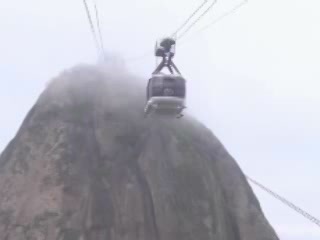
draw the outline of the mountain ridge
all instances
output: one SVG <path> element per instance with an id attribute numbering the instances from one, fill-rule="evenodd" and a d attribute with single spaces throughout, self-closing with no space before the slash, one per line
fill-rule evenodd
<path id="1" fill-rule="evenodd" d="M 92 66 L 79 66 L 63 73 L 49 84 L 27 116 L 17 134 L 0 156 L 0 234 L 7 240 L 33 239 L 62 240 L 116 240 L 120 239 L 159 240 L 195 239 L 202 240 L 214 239 L 237 240 L 277 240 L 278 238 L 263 214 L 260 205 L 239 166 L 209 129 L 188 115 L 181 119 L 143 118 L 144 90 L 134 79 L 138 79 L 125 72 L 117 74 Z"/>

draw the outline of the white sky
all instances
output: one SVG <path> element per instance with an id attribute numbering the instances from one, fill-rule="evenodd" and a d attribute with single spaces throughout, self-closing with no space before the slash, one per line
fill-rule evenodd
<path id="1" fill-rule="evenodd" d="M 320 132 L 320 90 L 320 27 L 319 0 L 252 0 L 236 13 L 199 34 L 197 30 L 240 2 L 237 0 L 218 0 L 217 7 L 186 36 L 184 44 L 178 45 L 176 63 L 188 81 L 188 98 L 189 110 L 210 127 L 238 162 L 244 172 L 273 189 L 316 216 L 320 218 L 320 208 L 316 205 L 320 200 L 319 182 Z M 46 82 L 64 69 L 81 62 L 95 63 L 96 54 L 81 0 L 62 0 L 48 1 L 38 0 L 20 1 L 16 0 L 6 1 L 2 0 L 0 10 L 0 26 L 1 32 L 0 43 L 0 107 L 3 114 L 0 120 L 1 131 L 0 140 L 0 149 L 4 148 L 8 142 L 13 137 L 25 115 L 45 86 Z M 147 80 L 156 63 L 152 54 L 155 40 L 173 32 L 202 0 L 144 0 L 110 1 L 96 0 L 100 9 L 105 44 L 108 50 L 119 54 L 126 59 L 131 59 L 150 51 L 150 56 L 136 61 L 127 62 L 129 69 Z M 320 238 L 320 229 L 258 189 L 254 188 L 266 215 L 283 240 L 313 240 Z"/>

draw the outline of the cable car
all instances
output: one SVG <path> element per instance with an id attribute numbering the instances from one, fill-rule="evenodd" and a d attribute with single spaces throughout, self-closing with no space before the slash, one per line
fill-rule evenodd
<path id="1" fill-rule="evenodd" d="M 180 72 L 173 62 L 172 59 L 175 54 L 175 40 L 171 38 L 165 38 L 156 44 L 155 53 L 155 57 L 162 57 L 161 63 L 159 64 L 149 80 L 147 87 L 147 101 L 145 109 L 145 115 L 154 114 L 171 116 L 175 116 L 179 118 L 183 116 L 181 112 L 185 109 L 186 87 L 186 80 L 182 77 Z M 166 66 L 170 73 L 168 74 L 161 72 Z"/>

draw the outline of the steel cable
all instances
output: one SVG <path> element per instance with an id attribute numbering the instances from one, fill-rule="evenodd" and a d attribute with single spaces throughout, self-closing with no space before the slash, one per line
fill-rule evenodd
<path id="1" fill-rule="evenodd" d="M 98 53 L 98 55 L 102 53 L 102 50 L 98 40 L 97 36 L 92 19 L 88 5 L 86 0 L 83 0 L 84 5 L 86 12 L 90 27 L 91 32 L 93 37 L 96 49 Z"/>
<path id="2" fill-rule="evenodd" d="M 294 204 L 283 197 L 279 195 L 270 189 L 266 187 L 260 183 L 247 176 L 246 177 L 247 179 L 255 185 L 259 187 L 261 189 L 268 193 L 278 200 L 292 209 L 315 224 L 319 227 L 320 227 L 320 220 L 310 214 Z"/>
<path id="3" fill-rule="evenodd" d="M 214 6 L 216 5 L 218 1 L 216 0 L 214 0 L 210 5 L 196 20 L 186 29 L 177 37 L 177 39 L 181 39 L 182 38 L 190 31 L 192 27 L 202 19 L 213 7 Z"/>

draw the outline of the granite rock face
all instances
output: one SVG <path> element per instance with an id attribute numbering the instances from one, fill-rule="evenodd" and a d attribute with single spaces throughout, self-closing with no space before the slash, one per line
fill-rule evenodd
<path id="1" fill-rule="evenodd" d="M 143 117 L 144 98 L 145 94 L 134 82 L 133 77 L 128 74 L 113 75 L 100 71 L 96 67 L 82 66 L 65 72 L 51 82 L 28 114 L 17 134 L 7 147 L 0 157 L 0 237 L 5 240 L 215 240 L 278 240 L 276 234 L 265 218 L 258 202 L 239 167 L 223 146 L 211 132 L 195 120 L 187 116 L 181 119 L 160 119 Z"/>

